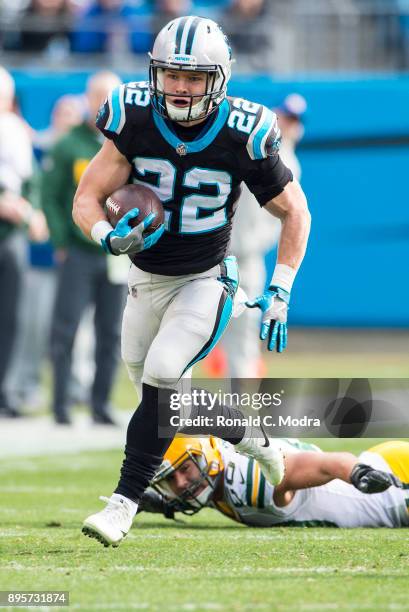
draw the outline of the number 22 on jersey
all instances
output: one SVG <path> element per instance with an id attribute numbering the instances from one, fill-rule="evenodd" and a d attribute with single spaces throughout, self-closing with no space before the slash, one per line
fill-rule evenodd
<path id="1" fill-rule="evenodd" d="M 171 216 L 175 214 L 179 215 L 178 229 L 180 234 L 192 234 L 209 232 L 219 228 L 227 223 L 226 205 L 232 186 L 232 179 L 228 172 L 197 167 L 193 167 L 184 173 L 181 184 L 187 188 L 191 188 L 192 193 L 183 197 L 181 203 L 179 211 L 172 211 L 166 208 L 166 204 L 173 200 L 176 180 L 176 168 L 169 160 L 140 157 L 134 157 L 133 164 L 136 174 L 142 177 L 156 175 L 156 184 L 149 184 L 150 188 L 158 195 L 165 208 L 165 228 L 170 231 L 171 223 Z M 200 193 L 202 186 L 214 186 L 218 193 L 214 195 L 205 195 Z M 133 182 L 147 185 L 146 181 L 140 180 L 134 177 Z"/>

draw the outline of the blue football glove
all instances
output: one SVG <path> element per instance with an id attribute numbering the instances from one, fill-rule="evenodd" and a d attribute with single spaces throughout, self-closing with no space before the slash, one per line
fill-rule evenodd
<path id="1" fill-rule="evenodd" d="M 128 223 L 139 215 L 139 208 L 134 208 L 126 213 L 118 222 L 116 226 L 101 242 L 102 246 L 106 252 L 115 255 L 119 255 L 123 254 L 132 255 L 152 247 L 161 237 L 164 231 L 164 225 L 162 224 L 150 235 L 144 237 L 143 233 L 152 223 L 156 216 L 156 213 L 150 213 L 143 221 L 132 229 Z"/>
<path id="2" fill-rule="evenodd" d="M 267 347 L 270 352 L 275 348 L 279 353 L 283 352 L 287 345 L 287 316 L 288 306 L 290 299 L 290 294 L 285 290 L 275 286 L 271 286 L 261 295 L 250 301 L 246 302 L 246 306 L 250 308 L 259 308 L 262 312 L 262 319 L 260 331 L 260 339 L 264 341 L 268 337 Z"/>

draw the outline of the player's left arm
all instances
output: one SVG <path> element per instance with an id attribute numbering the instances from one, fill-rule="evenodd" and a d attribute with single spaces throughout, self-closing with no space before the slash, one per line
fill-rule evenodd
<path id="1" fill-rule="evenodd" d="M 261 340 L 267 339 L 268 349 L 272 351 L 275 347 L 279 353 L 287 347 L 287 314 L 292 286 L 297 272 L 305 254 L 311 223 L 311 218 L 305 195 L 298 181 L 294 180 L 287 183 L 282 191 L 263 206 L 267 211 L 281 220 L 282 228 L 278 248 L 278 255 L 274 273 L 268 288 L 262 295 L 247 303 L 250 308 L 259 307 L 262 311 L 262 321 L 260 333 Z"/>
<path id="2" fill-rule="evenodd" d="M 393 474 L 376 469 L 368 465 L 359 463 L 357 457 L 347 452 L 324 452 L 320 453 L 307 451 L 303 452 L 288 454 L 285 459 L 286 472 L 283 480 L 274 490 L 274 502 L 279 506 L 285 506 L 290 502 L 296 490 L 324 485 L 334 479 L 340 479 L 347 483 L 351 484 L 360 491 L 366 493 L 377 493 L 387 490 L 391 485 L 401 487 L 402 483 Z"/>

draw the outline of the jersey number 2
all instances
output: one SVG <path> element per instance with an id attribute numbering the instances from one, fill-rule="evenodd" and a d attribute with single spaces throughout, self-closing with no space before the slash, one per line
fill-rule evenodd
<path id="1" fill-rule="evenodd" d="M 227 223 L 226 203 L 231 190 L 231 175 L 225 171 L 194 167 L 185 172 L 182 181 L 184 187 L 191 188 L 194 193 L 184 196 L 180 207 L 178 227 L 181 234 L 192 234 L 208 232 L 221 227 Z M 156 183 L 148 185 L 158 196 L 165 208 L 165 226 L 166 230 L 171 230 L 171 216 L 178 213 L 166 209 L 166 203 L 173 200 L 176 180 L 176 168 L 169 160 L 137 157 L 133 161 L 133 165 L 138 175 L 145 178 L 149 175 L 156 177 Z M 205 195 L 200 193 L 202 186 L 214 186 L 218 193 L 214 195 Z M 134 178 L 132 182 L 147 185 L 145 181 Z"/>

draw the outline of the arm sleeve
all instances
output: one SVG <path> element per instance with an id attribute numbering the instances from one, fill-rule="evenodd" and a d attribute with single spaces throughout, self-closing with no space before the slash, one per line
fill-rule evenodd
<path id="1" fill-rule="evenodd" d="M 46 217 L 50 233 L 50 240 L 55 248 L 65 248 L 68 244 L 69 230 L 64 205 L 72 183 L 72 163 L 63 144 L 60 140 L 45 158 L 43 162 L 43 168 L 40 181 L 40 189 L 41 207 Z"/>

